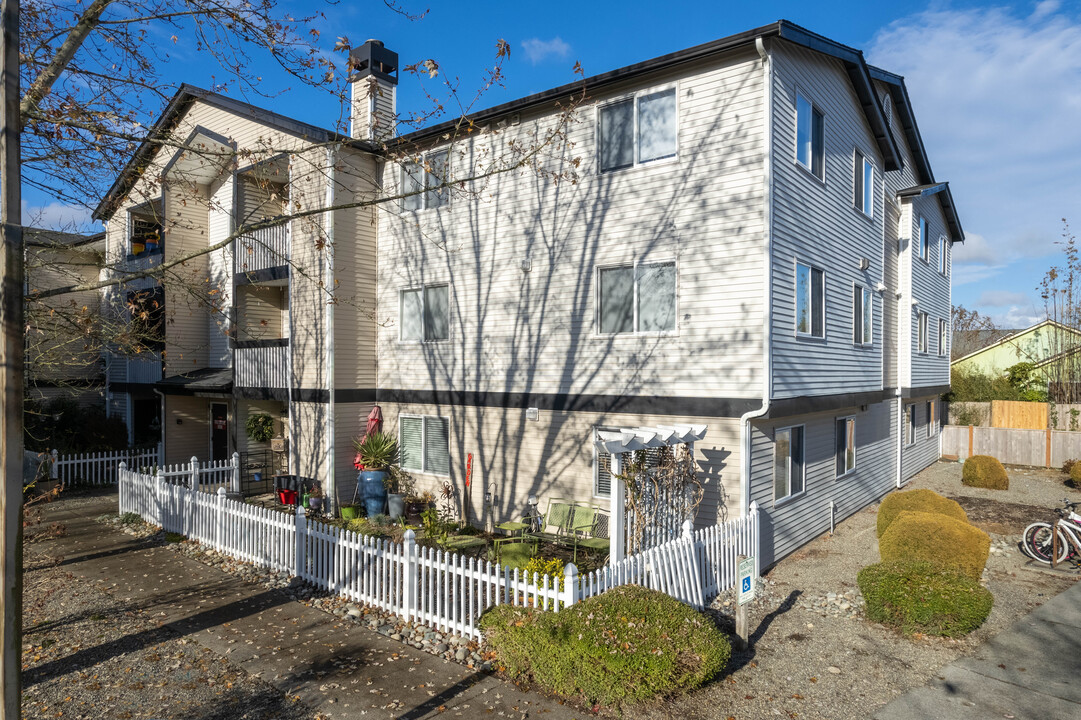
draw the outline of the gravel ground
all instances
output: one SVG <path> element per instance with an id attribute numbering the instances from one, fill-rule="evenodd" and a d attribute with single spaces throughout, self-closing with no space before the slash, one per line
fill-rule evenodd
<path id="1" fill-rule="evenodd" d="M 36 525 L 30 522 L 24 553 L 23 717 L 28 718 L 168 718 L 172 720 L 309 720 L 316 715 L 297 701 L 232 665 L 228 660 L 160 626 L 152 609 L 135 606 L 89 583 L 78 583 L 59 558 L 48 557 L 34 538 L 65 531 L 57 525 Z M 87 498 L 67 496 L 64 503 L 88 502 Z"/>
<path id="2" fill-rule="evenodd" d="M 860 569 L 879 560 L 875 531 L 877 505 L 867 508 L 838 525 L 834 536 L 824 535 L 777 564 L 760 583 L 762 592 L 749 611 L 753 649 L 733 655 L 728 674 L 700 691 L 634 712 L 634 717 L 691 719 L 704 718 L 772 719 L 779 718 L 865 719 L 909 688 L 926 683 L 941 666 L 976 648 L 1039 605 L 1070 586 L 1080 576 L 1076 569 L 1053 572 L 1027 560 L 1016 548 L 1024 525 L 1019 517 L 998 526 L 1009 534 L 992 533 L 993 547 L 983 581 L 995 596 L 994 608 L 983 628 L 960 640 L 929 637 L 908 638 L 864 619 L 855 576 Z M 906 489 L 921 487 L 978 503 L 981 499 L 1027 507 L 1045 514 L 1068 494 L 1076 500 L 1081 493 L 1064 487 L 1062 473 L 1010 468 L 1011 486 L 1009 491 L 989 491 L 962 487 L 960 463 L 934 464 L 911 481 Z M 731 595 L 718 597 L 712 609 L 722 626 L 731 629 Z"/>

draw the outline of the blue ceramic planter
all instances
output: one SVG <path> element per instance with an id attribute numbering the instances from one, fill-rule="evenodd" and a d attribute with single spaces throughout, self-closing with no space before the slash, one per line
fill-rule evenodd
<path id="1" fill-rule="evenodd" d="M 359 473 L 358 480 L 361 484 L 367 516 L 370 518 L 376 515 L 384 514 L 387 500 L 387 492 L 383 482 L 388 473 L 382 470 L 364 470 Z"/>

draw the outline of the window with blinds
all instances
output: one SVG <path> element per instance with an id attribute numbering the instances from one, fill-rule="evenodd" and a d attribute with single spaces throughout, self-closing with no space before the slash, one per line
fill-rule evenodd
<path id="1" fill-rule="evenodd" d="M 449 421 L 446 417 L 428 416 L 403 416 L 399 420 L 399 438 L 400 464 L 403 469 L 442 475 L 449 475 Z"/>
<path id="2" fill-rule="evenodd" d="M 611 496 L 611 454 L 597 449 L 594 473 L 594 496 L 607 498 Z M 645 451 L 647 467 L 651 469 L 657 467 L 660 463 L 660 448 L 653 448 Z M 594 441 L 597 437 L 596 433 L 601 430 L 617 430 L 613 428 L 597 428 L 594 432 Z M 624 455 L 624 464 L 630 460 L 631 454 Z"/>

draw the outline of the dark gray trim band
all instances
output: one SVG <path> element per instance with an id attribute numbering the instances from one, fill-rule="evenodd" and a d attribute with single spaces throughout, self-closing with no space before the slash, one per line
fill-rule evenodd
<path id="1" fill-rule="evenodd" d="M 289 266 L 283 265 L 264 269 L 239 273 L 234 273 L 234 284 L 239 285 L 246 285 L 281 280 L 285 280 L 290 277 Z"/>
<path id="2" fill-rule="evenodd" d="M 894 389 L 884 389 L 872 391 L 821 396 L 803 396 L 794 398 L 776 399 L 771 402 L 769 412 L 763 417 L 772 419 L 821 412 L 826 412 L 845 408 L 878 403 L 897 397 Z"/>
<path id="3" fill-rule="evenodd" d="M 902 397 L 909 399 L 934 395 L 941 395 L 949 392 L 951 387 L 949 384 L 941 385 L 917 387 L 912 387 L 902 388 Z"/>
<path id="4" fill-rule="evenodd" d="M 737 418 L 748 411 L 760 407 L 760 401 L 752 398 L 727 398 L 673 397 L 642 395 L 556 394 L 489 392 L 412 390 L 379 388 L 375 401 L 385 403 L 512 408 L 524 409 L 534 407 L 545 411 L 643 414 L 685 417 L 718 417 Z"/>
<path id="5" fill-rule="evenodd" d="M 288 402 L 289 397 L 288 390 L 277 388 L 262 388 L 236 387 L 234 390 L 234 397 L 242 399 Z"/>

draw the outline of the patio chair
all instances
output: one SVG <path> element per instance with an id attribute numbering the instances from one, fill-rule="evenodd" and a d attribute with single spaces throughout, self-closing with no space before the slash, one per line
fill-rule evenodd
<path id="1" fill-rule="evenodd" d="M 606 562 L 610 547 L 609 528 L 609 515 L 607 511 L 591 506 L 577 506 L 575 513 L 575 560 L 577 564 L 577 549 L 582 547 L 587 553 L 592 552 L 604 556 L 599 564 L 603 565 Z"/>
<path id="2" fill-rule="evenodd" d="M 526 532 L 524 537 L 558 544 L 572 544 L 574 539 L 572 529 L 574 521 L 575 506 L 572 502 L 561 499 L 549 499 L 547 511 L 541 518 L 539 522 L 540 530 Z"/>

